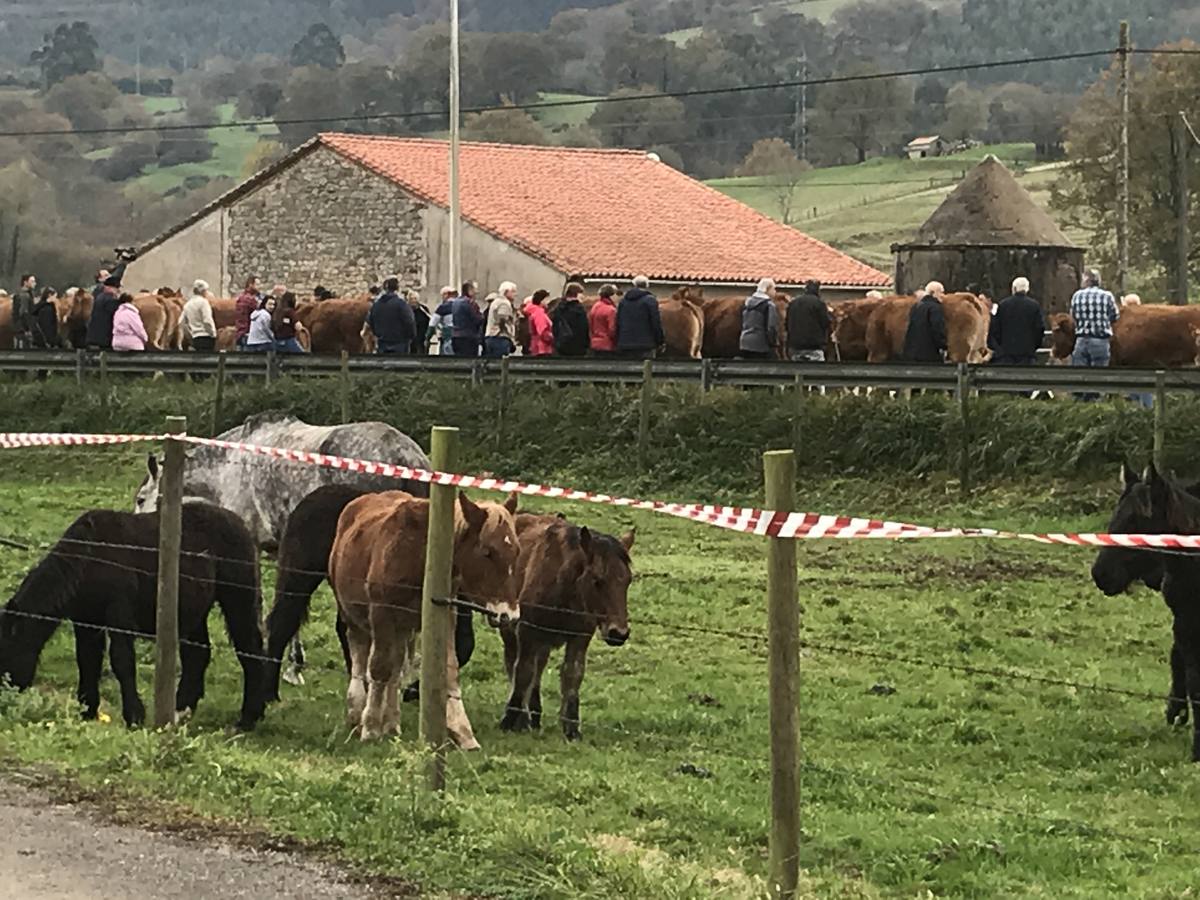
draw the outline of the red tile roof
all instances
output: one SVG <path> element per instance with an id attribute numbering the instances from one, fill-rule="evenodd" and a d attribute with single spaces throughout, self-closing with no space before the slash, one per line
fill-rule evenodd
<path id="1" fill-rule="evenodd" d="M 659 280 L 748 283 L 768 276 L 788 285 L 814 278 L 827 285 L 882 286 L 891 282 L 888 276 L 685 175 L 639 151 L 554 148 L 465 142 L 461 151 L 461 193 L 464 219 L 503 241 L 545 261 L 562 272 L 597 278 L 628 278 L 641 273 Z M 326 133 L 317 141 L 435 205 L 448 206 L 448 144 L 444 141 Z"/>

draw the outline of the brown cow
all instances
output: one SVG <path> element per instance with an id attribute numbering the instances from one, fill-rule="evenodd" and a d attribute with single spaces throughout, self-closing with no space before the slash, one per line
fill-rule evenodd
<path id="1" fill-rule="evenodd" d="M 1189 367 L 1196 364 L 1196 347 L 1191 334 L 1192 326 L 1200 328 L 1200 306 L 1176 306 L 1160 304 L 1143 304 L 1123 308 L 1113 330 L 1111 349 L 1111 365 L 1124 367 L 1169 368 Z M 1075 346 L 1075 322 L 1067 313 L 1050 315 L 1052 355 L 1056 361 L 1068 362 Z"/>
<path id="2" fill-rule="evenodd" d="M 700 359 L 702 355 L 704 332 L 704 315 L 701 305 L 703 298 L 703 290 L 683 287 L 670 298 L 660 302 L 660 312 L 665 338 L 664 358 L 689 359 Z"/>
<path id="3" fill-rule="evenodd" d="M 179 350 L 183 349 L 183 336 L 181 327 L 183 306 L 186 301 L 180 292 L 168 287 L 163 287 L 156 292 L 163 306 L 166 316 L 166 322 L 164 331 L 162 349 Z"/>
<path id="4" fill-rule="evenodd" d="M 340 354 L 343 350 L 353 354 L 363 353 L 366 349 L 362 333 L 364 324 L 371 305 L 371 299 L 365 295 L 360 297 L 336 299 L 317 302 L 304 302 L 297 306 L 297 319 L 311 332 L 312 352 L 319 354 L 323 353 Z"/>
<path id="5" fill-rule="evenodd" d="M 864 298 L 837 303 L 831 307 L 831 344 L 834 350 L 833 355 L 827 354 L 827 359 L 845 362 L 859 362 L 868 360 L 867 336 L 868 324 L 871 316 L 884 300 L 873 298 Z"/>
<path id="6" fill-rule="evenodd" d="M 987 349 L 987 336 L 990 323 L 990 304 L 971 293 L 945 294 L 942 300 L 945 314 L 948 346 L 947 361 L 955 363 L 965 362 L 975 364 L 985 362 L 990 355 Z M 869 317 L 867 331 L 868 361 L 874 363 L 902 360 L 910 312 L 917 301 L 914 296 L 893 296 L 884 299 Z"/>
<path id="7" fill-rule="evenodd" d="M 13 348 L 14 338 L 12 323 L 12 300 L 10 296 L 0 297 L 0 349 L 8 350 Z"/>
<path id="8" fill-rule="evenodd" d="M 157 294 L 145 293 L 135 296 L 133 302 L 143 322 L 148 338 L 146 345 L 146 350 L 162 350 L 169 349 L 170 333 L 169 335 L 170 315 L 167 302 Z"/>
<path id="9" fill-rule="evenodd" d="M 745 302 L 744 298 L 725 297 L 704 300 L 702 307 L 704 324 L 702 354 L 705 359 L 731 359 L 740 356 L 740 340 L 742 329 L 742 312 Z M 786 313 L 790 298 L 785 293 L 777 292 L 774 299 L 779 316 L 779 338 L 775 353 L 779 358 L 786 359 Z"/>
<path id="10" fill-rule="evenodd" d="M 399 491 L 366 495 L 350 502 L 342 512 L 329 562 L 329 579 L 337 599 L 339 615 L 345 623 L 352 670 L 347 698 L 348 720 L 364 741 L 400 731 L 398 694 L 420 622 L 422 586 L 430 502 Z M 490 616 L 501 624 L 519 618 L 516 566 L 520 549 L 515 524 L 516 494 L 506 504 L 474 503 L 461 493 L 455 506 L 453 562 L 454 582 L 450 594 L 486 608 Z M 461 749 L 479 749 L 462 702 L 454 643 L 448 644 L 447 730 Z"/>
<path id="11" fill-rule="evenodd" d="M 579 698 L 588 648 L 597 630 L 609 646 L 622 646 L 630 636 L 626 599 L 632 576 L 629 553 L 635 540 L 633 530 L 620 539 L 573 526 L 558 517 L 524 514 L 517 516 L 517 529 L 521 545 L 518 572 L 522 618 L 501 628 L 505 651 L 505 665 L 512 690 L 500 728 L 509 732 L 540 728 L 541 708 L 540 683 L 552 649 L 565 646 L 561 677 L 560 723 L 568 741 L 581 738 Z"/>

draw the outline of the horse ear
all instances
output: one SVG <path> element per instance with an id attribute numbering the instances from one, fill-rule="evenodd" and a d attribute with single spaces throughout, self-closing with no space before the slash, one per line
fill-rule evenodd
<path id="1" fill-rule="evenodd" d="M 590 530 L 585 526 L 580 529 L 579 537 L 582 550 L 590 557 L 592 554 L 592 538 Z"/>
<path id="2" fill-rule="evenodd" d="M 1137 472 L 1129 465 L 1127 461 L 1122 462 L 1121 479 L 1122 488 L 1127 490 L 1140 482 L 1140 478 Z"/>
<path id="3" fill-rule="evenodd" d="M 504 505 L 505 509 L 511 514 L 515 515 L 519 505 L 519 493 L 514 491 L 508 497 Z"/>
<path id="4" fill-rule="evenodd" d="M 630 552 L 634 544 L 636 535 L 636 527 L 633 527 L 620 538 L 620 542 L 625 549 L 627 553 Z"/>
<path id="5" fill-rule="evenodd" d="M 147 456 L 147 470 L 151 479 L 157 479 L 159 472 L 159 466 L 158 461 L 155 455 L 152 453 Z"/>
<path id="6" fill-rule="evenodd" d="M 462 513 L 470 528 L 474 530 L 481 530 L 487 519 L 487 513 L 480 507 L 468 498 L 465 493 L 459 492 L 459 505 Z"/>

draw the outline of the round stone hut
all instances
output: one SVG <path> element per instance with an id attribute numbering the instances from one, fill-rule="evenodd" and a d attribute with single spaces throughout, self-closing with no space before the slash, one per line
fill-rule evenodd
<path id="1" fill-rule="evenodd" d="M 971 172 L 928 219 L 911 242 L 893 245 L 896 291 L 904 295 L 932 281 L 941 281 L 949 291 L 975 290 L 997 300 L 1008 295 L 1011 282 L 1020 275 L 1030 279 L 1033 295 L 1042 302 L 1046 313 L 1067 311 L 1073 293 L 1078 289 L 1084 264 L 1084 250 L 1072 244 L 1049 216 L 996 157 L 989 155 Z"/>

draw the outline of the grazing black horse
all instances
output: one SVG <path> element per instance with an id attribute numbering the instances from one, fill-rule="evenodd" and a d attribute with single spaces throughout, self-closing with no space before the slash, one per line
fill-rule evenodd
<path id="1" fill-rule="evenodd" d="M 1098 555 L 1091 574 L 1096 585 L 1110 597 L 1121 593 L 1137 580 L 1160 590 L 1173 616 L 1173 644 L 1171 652 L 1171 688 L 1166 710 L 1167 724 L 1187 724 L 1190 703 L 1193 723 L 1192 761 L 1200 763 L 1200 552 L 1139 550 L 1122 548 L 1103 548 Z M 1115 534 L 1200 534 L 1200 486 L 1185 488 L 1172 479 L 1161 474 L 1151 465 L 1143 478 L 1139 477 L 1126 465 L 1123 470 L 1124 489 L 1108 531 Z"/>
<path id="2" fill-rule="evenodd" d="M 272 660 L 266 664 L 266 693 L 268 702 L 279 699 L 280 664 L 285 649 L 308 618 L 312 595 L 325 579 L 341 513 L 350 502 L 371 491 L 348 484 L 333 484 L 318 488 L 303 499 L 288 518 L 278 549 L 278 572 L 274 603 L 267 620 L 267 654 Z M 475 641 L 471 610 L 459 607 L 456 620 L 456 654 L 460 668 L 468 662 L 473 652 Z M 345 625 L 339 614 L 335 626 L 349 673 L 349 655 Z M 417 698 L 419 687 L 415 682 L 405 690 L 405 700 Z"/>
<path id="3" fill-rule="evenodd" d="M 26 689 L 33 682 L 40 653 L 63 619 L 74 623 L 79 679 L 77 695 L 86 720 L 96 718 L 100 701 L 99 685 L 107 632 L 112 670 L 120 685 L 124 719 L 131 728 L 143 724 L 146 711 L 137 690 L 134 636 L 155 634 L 159 527 L 158 514 L 138 514 L 97 509 L 80 515 L 41 562 L 27 576 L 0 615 L 0 680 L 6 675 L 15 687 Z M 179 588 L 179 621 L 181 674 L 176 701 L 177 712 L 193 710 L 205 692 L 205 673 L 211 657 L 207 618 L 214 604 L 219 606 L 244 673 L 243 703 L 237 725 L 244 730 L 252 729 L 263 714 L 261 609 L 256 542 L 238 516 L 206 503 L 188 503 L 183 506 L 183 533 Z"/>

